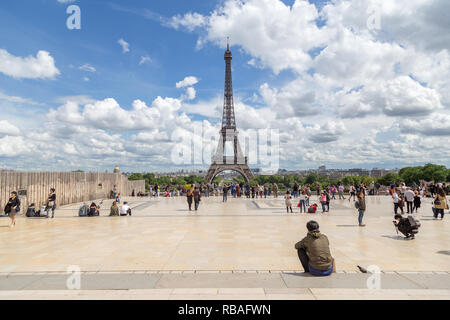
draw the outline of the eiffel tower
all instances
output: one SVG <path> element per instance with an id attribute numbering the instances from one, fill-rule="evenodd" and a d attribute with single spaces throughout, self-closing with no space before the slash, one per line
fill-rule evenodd
<path id="1" fill-rule="evenodd" d="M 238 172 L 242 175 L 245 181 L 248 182 L 254 178 L 253 174 L 248 165 L 248 159 L 243 154 L 239 143 L 235 117 L 233 96 L 231 62 L 232 58 L 232 54 L 229 47 L 229 43 L 227 40 L 227 49 L 224 56 L 225 64 L 225 81 L 224 100 L 222 124 L 222 128 L 220 132 L 220 137 L 217 149 L 215 155 L 213 156 L 211 165 L 205 177 L 206 181 L 211 183 L 216 176 L 221 172 L 226 170 L 230 170 Z M 225 154 L 226 146 L 226 142 L 232 142 L 234 154 L 232 157 Z"/>

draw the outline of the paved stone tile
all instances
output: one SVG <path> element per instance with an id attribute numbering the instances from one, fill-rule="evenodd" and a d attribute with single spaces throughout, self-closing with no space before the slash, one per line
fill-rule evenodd
<path id="1" fill-rule="evenodd" d="M 163 275 L 156 285 L 156 288 L 273 288 L 271 287 L 280 288 L 286 287 L 280 275 L 274 274 L 194 274 L 192 275 L 186 274 L 180 275 Z"/>
<path id="2" fill-rule="evenodd" d="M 367 288 L 367 280 L 372 274 L 337 274 L 337 273 L 327 277 L 315 277 L 309 274 L 291 274 L 282 274 L 282 276 L 287 286 L 287 287 L 310 288 Z M 407 289 L 418 289 L 422 287 L 406 278 L 396 274 L 380 274 L 381 287 L 385 289 L 394 289 L 398 288 Z"/>
<path id="3" fill-rule="evenodd" d="M 401 274 L 406 278 L 419 285 L 424 288 L 443 289 L 450 289 L 450 275 L 421 273 L 417 274 Z"/>
<path id="4" fill-rule="evenodd" d="M 0 284 L 0 290 L 21 290 L 31 285 L 35 282 L 37 281 L 44 276 L 22 275 L 24 276 L 9 276 L 1 279 Z"/>
<path id="5" fill-rule="evenodd" d="M 273 294 L 292 295 L 290 294 L 297 295 L 310 295 L 312 294 L 309 288 L 264 288 L 264 290 L 267 295 Z"/>
<path id="6" fill-rule="evenodd" d="M 318 299 L 311 294 L 307 295 L 293 294 L 266 294 L 266 299 L 269 300 L 315 300 Z"/>
<path id="7" fill-rule="evenodd" d="M 196 296 L 197 294 L 204 295 L 213 295 L 217 294 L 219 289 L 217 288 L 175 288 L 174 290 L 173 288 L 172 294 L 183 295 L 191 295 L 195 294 Z"/>
<path id="8" fill-rule="evenodd" d="M 123 273 L 119 274 L 82 274 L 80 280 L 81 288 L 87 290 L 107 290 L 153 288 L 158 280 L 160 279 L 161 275 L 145 274 L 138 274 L 132 273 L 126 274 Z M 40 277 L 39 279 L 24 287 L 25 290 L 63 290 L 67 288 L 66 282 L 68 278 L 68 275 L 49 275 Z"/>
<path id="9" fill-rule="evenodd" d="M 230 294 L 234 295 L 251 294 L 253 295 L 258 294 L 265 294 L 265 292 L 263 288 L 219 288 L 218 293 L 221 294 Z"/>

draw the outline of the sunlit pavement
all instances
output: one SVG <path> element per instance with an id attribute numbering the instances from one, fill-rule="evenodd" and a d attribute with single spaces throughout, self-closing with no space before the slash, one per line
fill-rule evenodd
<path id="1" fill-rule="evenodd" d="M 450 295 L 450 240 L 448 219 L 434 221 L 431 211 L 431 199 L 424 199 L 417 215 L 423 224 L 415 240 L 405 240 L 397 234 L 392 223 L 393 207 L 390 196 L 367 198 L 367 210 L 364 220 L 366 227 L 357 226 L 357 213 L 352 201 L 342 200 L 332 201 L 329 214 L 300 214 L 295 206 L 294 213 L 287 214 L 282 199 L 230 199 L 225 204 L 220 197 L 203 198 L 199 210 L 188 212 L 186 198 L 128 198 L 134 215 L 125 217 L 107 217 L 111 200 L 103 202 L 100 218 L 77 218 L 79 204 L 58 208 L 55 219 L 20 217 L 15 228 L 9 230 L 7 217 L 0 220 L 0 240 L 4 244 L 0 261 L 0 291 L 2 298 L 15 297 L 44 299 L 48 297 L 75 299 L 119 298 L 142 299 L 232 298 L 259 299 L 325 299 L 334 297 L 368 299 L 387 298 L 392 295 L 399 299 L 426 299 L 431 297 L 447 299 Z M 338 273 L 326 278 L 313 278 L 303 274 L 293 245 L 306 234 L 305 223 L 312 219 L 318 221 L 322 230 L 329 238 Z M 66 290 L 67 272 L 69 266 L 76 266 L 81 272 L 81 290 Z M 380 270 L 379 282 L 358 271 L 357 265 L 376 265 Z M 98 294 L 103 290 L 109 294 Z"/>

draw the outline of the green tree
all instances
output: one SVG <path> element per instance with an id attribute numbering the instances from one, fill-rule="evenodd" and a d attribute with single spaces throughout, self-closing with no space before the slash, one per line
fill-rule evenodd
<path id="1" fill-rule="evenodd" d="M 377 181 L 380 185 L 389 186 L 394 183 L 399 183 L 403 180 L 402 179 L 398 174 L 393 173 L 389 173 L 379 178 L 378 177 Z"/>
<path id="2" fill-rule="evenodd" d="M 319 178 L 318 174 L 314 173 L 310 173 L 312 174 L 308 174 L 305 180 L 306 185 L 307 184 L 311 184 L 311 185 L 315 183 L 315 182 L 319 180 Z"/>
<path id="3" fill-rule="evenodd" d="M 423 168 L 423 174 L 422 179 L 426 180 L 427 181 L 433 181 L 437 183 L 440 182 L 445 182 L 445 181 L 447 177 L 447 170 L 445 166 L 432 164 L 428 163 L 430 164 L 426 164 Z"/>
<path id="4" fill-rule="evenodd" d="M 399 172 L 399 175 L 404 182 L 408 185 L 410 185 L 414 183 L 414 182 L 418 184 L 422 178 L 423 176 L 423 167 L 404 167 L 406 168 L 402 168 Z"/>
<path id="5" fill-rule="evenodd" d="M 130 175 L 128 179 L 129 180 L 144 180 L 144 178 L 142 174 L 143 173 L 134 173 Z"/>

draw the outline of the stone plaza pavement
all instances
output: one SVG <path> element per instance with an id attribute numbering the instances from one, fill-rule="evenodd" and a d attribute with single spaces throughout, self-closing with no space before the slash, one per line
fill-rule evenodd
<path id="1" fill-rule="evenodd" d="M 293 214 L 287 214 L 282 199 L 230 199 L 223 204 L 221 197 L 203 198 L 198 212 L 188 212 L 185 198 L 127 198 L 133 209 L 132 217 L 108 217 L 111 200 L 104 200 L 100 217 L 84 218 L 76 216 L 80 203 L 58 208 L 54 219 L 20 217 L 14 229 L 7 228 L 8 218 L 0 218 L 0 240 L 3 244 L 0 260 L 0 296 L 4 299 L 235 299 L 429 299 L 450 299 L 450 224 L 445 216 L 443 221 L 433 219 L 431 211 L 431 199 L 424 199 L 417 215 L 423 224 L 415 240 L 405 240 L 396 234 L 392 221 L 393 216 L 392 199 L 387 196 L 367 197 L 366 227 L 362 228 L 357 225 L 357 214 L 352 202 L 345 200 L 332 200 L 329 213 L 300 214 L 295 206 Z M 302 273 L 294 246 L 306 233 L 305 223 L 312 219 L 318 221 L 322 232 L 329 237 L 338 272 L 327 278 L 315 278 Z M 375 265 L 381 269 L 379 290 L 368 289 L 367 282 L 372 275 L 360 273 L 356 265 L 366 266 Z M 68 266 L 77 266 L 81 272 L 81 290 L 67 290 Z"/>

